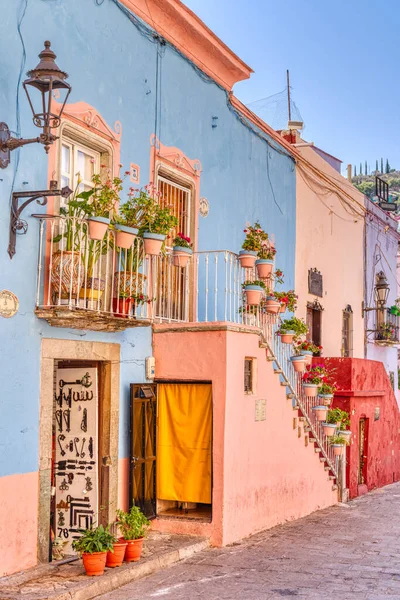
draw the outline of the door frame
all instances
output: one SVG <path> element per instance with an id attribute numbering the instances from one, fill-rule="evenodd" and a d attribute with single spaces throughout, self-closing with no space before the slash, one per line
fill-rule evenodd
<path id="1" fill-rule="evenodd" d="M 49 552 L 51 485 L 52 445 L 54 378 L 55 361 L 82 363 L 87 362 L 96 363 L 99 374 L 99 434 L 99 490 L 99 504 L 104 506 L 99 522 L 107 523 L 114 520 L 118 501 L 118 459 L 119 425 L 120 367 L 120 344 L 69 340 L 43 339 L 41 346 L 39 438 L 39 503 L 38 526 L 38 562 L 49 562 Z"/>

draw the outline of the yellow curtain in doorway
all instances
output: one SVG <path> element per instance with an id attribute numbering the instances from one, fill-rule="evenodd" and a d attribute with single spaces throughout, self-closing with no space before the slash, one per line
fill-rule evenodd
<path id="1" fill-rule="evenodd" d="M 211 504 L 211 443 L 212 421 L 212 400 L 211 385 L 205 384 L 159 384 L 158 389 L 158 426 L 157 449 L 157 495 L 159 499 L 186 502 Z"/>

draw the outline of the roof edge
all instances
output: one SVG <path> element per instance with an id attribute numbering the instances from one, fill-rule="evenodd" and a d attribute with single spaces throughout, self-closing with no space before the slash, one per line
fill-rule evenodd
<path id="1" fill-rule="evenodd" d="M 243 61 L 206 26 L 199 17 L 179 0 L 119 0 L 119 2 L 149 25 L 217 83 L 227 90 L 231 90 L 235 83 L 249 78 L 253 70 Z"/>

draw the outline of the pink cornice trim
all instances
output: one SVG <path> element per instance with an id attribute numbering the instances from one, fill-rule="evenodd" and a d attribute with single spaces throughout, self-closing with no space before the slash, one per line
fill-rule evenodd
<path id="1" fill-rule="evenodd" d="M 197 159 L 189 159 L 180 149 L 163 145 L 158 139 L 154 133 L 150 137 L 150 145 L 155 148 L 155 154 L 160 158 L 169 163 L 181 171 L 188 173 L 192 176 L 200 177 L 202 167 L 201 162 Z"/>
<path id="2" fill-rule="evenodd" d="M 178 49 L 202 70 L 224 88 L 230 91 L 236 82 L 248 79 L 253 71 L 249 66 L 245 63 L 234 53 L 188 8 L 179 0 L 120 0 L 121 3 L 147 23 Z"/>
<path id="3" fill-rule="evenodd" d="M 116 120 L 112 129 L 105 120 L 94 107 L 82 101 L 75 103 L 66 105 L 62 118 L 76 123 L 83 127 L 93 131 L 97 134 L 107 138 L 113 142 L 119 142 L 122 134 L 122 124 Z M 59 107 L 55 107 L 59 110 Z"/>

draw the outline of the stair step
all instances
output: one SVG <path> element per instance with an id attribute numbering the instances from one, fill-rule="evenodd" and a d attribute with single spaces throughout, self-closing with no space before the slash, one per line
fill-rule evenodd
<path id="1" fill-rule="evenodd" d="M 325 471 L 330 471 L 330 467 L 328 466 L 326 466 L 324 467 Z"/>
<path id="2" fill-rule="evenodd" d="M 277 374 L 282 374 L 283 372 L 283 370 L 281 369 L 274 369 L 274 373 Z"/>
<path id="3" fill-rule="evenodd" d="M 316 439 L 312 437 L 309 437 L 310 444 L 311 443 L 316 443 Z"/>
<path id="4" fill-rule="evenodd" d="M 325 457 L 320 457 L 320 462 L 325 462 L 326 461 Z"/>
<path id="5" fill-rule="evenodd" d="M 280 384 L 281 386 L 288 387 L 289 383 L 287 380 L 285 381 L 281 381 Z"/>
<path id="6" fill-rule="evenodd" d="M 302 422 L 304 422 L 306 420 L 305 417 L 299 417 L 299 421 Z"/>
<path id="7" fill-rule="evenodd" d="M 276 357 L 274 356 L 268 356 L 266 357 L 267 361 L 268 361 L 272 362 L 276 360 Z"/>
<path id="8" fill-rule="evenodd" d="M 316 447 L 318 448 L 313 449 L 315 450 L 315 453 L 320 453 L 321 452 L 320 448 Z"/>
<path id="9" fill-rule="evenodd" d="M 300 407 L 298 405 L 294 405 L 296 406 L 293 406 L 293 410 L 299 410 Z"/>
<path id="10" fill-rule="evenodd" d="M 287 393 L 286 395 L 287 399 L 292 399 L 294 398 L 294 394 L 290 393 Z"/>
<path id="11" fill-rule="evenodd" d="M 268 348 L 268 344 L 265 342 L 259 342 L 259 347 L 262 348 Z"/>
<path id="12" fill-rule="evenodd" d="M 337 486 L 336 484 L 332 486 L 332 491 L 334 491 L 338 489 L 338 484 Z"/>
<path id="13" fill-rule="evenodd" d="M 329 476 L 329 480 L 334 480 L 337 478 L 335 476 L 331 475 Z"/>

